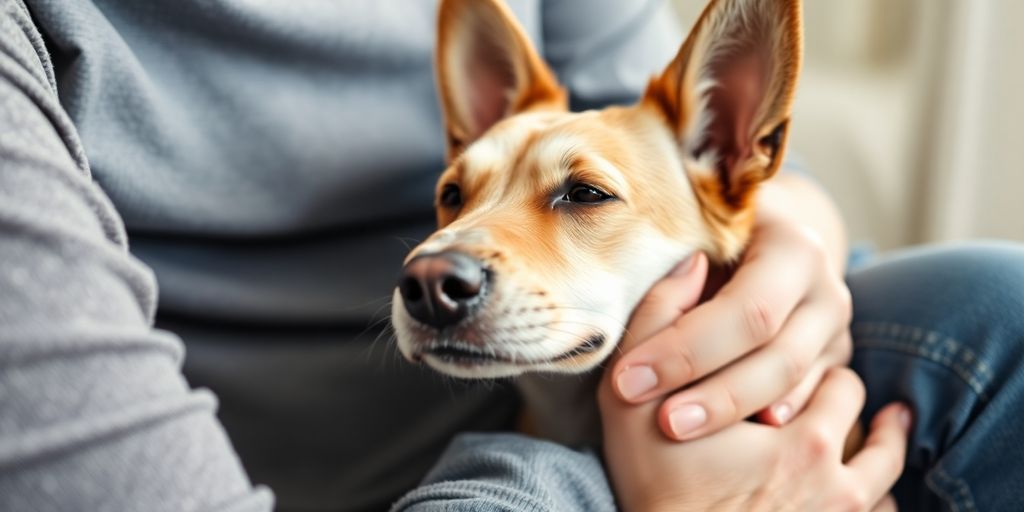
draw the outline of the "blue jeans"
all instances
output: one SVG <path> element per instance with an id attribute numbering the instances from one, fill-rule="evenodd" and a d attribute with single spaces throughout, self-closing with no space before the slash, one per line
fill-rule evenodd
<path id="1" fill-rule="evenodd" d="M 863 417 L 868 419 L 885 404 L 897 400 L 912 404 L 915 418 L 904 475 L 892 491 L 902 510 L 1024 510 L 1024 427 L 1015 422 L 1024 419 L 1024 246 L 993 243 L 913 249 L 853 269 L 847 278 L 854 300 L 853 336 L 855 347 L 852 365 L 865 381 L 869 395 Z M 596 456 L 510 434 L 469 434 L 458 437 L 421 486 L 396 503 L 395 510 L 495 510 L 524 511 L 614 510 L 614 500 Z"/>
<path id="2" fill-rule="evenodd" d="M 910 250 L 850 274 L 849 283 L 854 299 L 854 321 L 852 327 L 855 349 L 852 365 L 867 384 L 868 400 L 863 417 L 868 418 L 887 402 L 899 400 L 912 404 L 915 418 L 905 473 L 893 491 L 903 510 L 1024 510 L 1024 428 L 1018 423 L 1024 415 L 1024 248 L 1006 243 Z"/>

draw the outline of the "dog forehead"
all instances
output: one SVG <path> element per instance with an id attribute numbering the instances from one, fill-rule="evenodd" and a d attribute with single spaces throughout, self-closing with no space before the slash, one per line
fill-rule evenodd
<path id="1" fill-rule="evenodd" d="M 553 131 L 537 141 L 529 151 L 533 154 L 526 158 L 532 166 L 532 178 L 542 181 L 555 171 L 557 179 L 562 172 L 582 172 L 592 177 L 599 174 L 600 180 L 609 184 L 619 193 L 626 193 L 630 188 L 625 175 L 606 153 L 612 148 L 605 147 L 600 140 L 593 140 L 587 136 L 587 132 L 578 130 L 570 124 L 561 129 Z"/>
<path id="2" fill-rule="evenodd" d="M 512 117 L 495 126 L 488 134 L 470 146 L 462 156 L 460 166 L 470 187 L 476 189 L 498 173 L 508 177 L 500 182 L 508 183 L 526 180 L 539 185 L 553 179 L 559 179 L 564 172 L 582 166 L 606 176 L 616 187 L 625 188 L 628 182 L 615 164 L 603 155 L 612 137 L 600 129 L 603 123 L 597 122 L 597 111 L 579 113 L 529 113 Z"/>
<path id="3" fill-rule="evenodd" d="M 485 136 L 471 144 L 462 155 L 462 163 L 467 171 L 489 171 L 504 168 L 519 160 L 518 156 L 532 138 L 542 131 L 557 124 L 571 114 L 548 112 L 536 112 L 517 115 L 502 121 L 489 130 Z"/>

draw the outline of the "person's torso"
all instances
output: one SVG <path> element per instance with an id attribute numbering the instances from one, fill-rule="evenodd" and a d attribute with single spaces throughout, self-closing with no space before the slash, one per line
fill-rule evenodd
<path id="1" fill-rule="evenodd" d="M 54 54 L 61 100 L 79 129 L 95 178 L 114 202 L 128 227 L 132 251 L 155 270 L 161 279 L 161 313 L 306 322 L 364 321 L 376 307 L 367 303 L 387 296 L 407 246 L 400 237 L 420 237 L 432 228 L 432 186 L 443 167 L 443 139 L 432 71 L 435 2 L 422 0 L 342 2 L 311 0 L 282 2 L 217 1 L 87 2 L 39 2 L 31 6 Z M 536 19 L 537 0 L 511 2 L 526 24 Z"/>
<path id="2" fill-rule="evenodd" d="M 386 499 L 416 483 L 455 430 L 496 428 L 506 423 L 515 405 L 509 389 L 457 385 L 400 361 L 386 334 L 373 344 L 385 325 L 394 280 L 411 239 L 421 238 L 433 228 L 432 189 L 443 167 L 443 140 L 432 72 L 435 2 L 418 0 L 345 2 L 303 1 L 74 1 L 30 2 L 29 7 L 52 52 L 61 101 L 79 131 L 94 176 L 125 219 L 131 251 L 155 271 L 160 287 L 158 327 L 171 329 L 184 339 L 188 352 L 184 371 L 193 385 L 211 387 L 221 399 L 220 415 L 255 482 L 271 484 L 282 508 L 360 507 Z M 537 0 L 510 2 L 533 35 L 538 34 Z"/>

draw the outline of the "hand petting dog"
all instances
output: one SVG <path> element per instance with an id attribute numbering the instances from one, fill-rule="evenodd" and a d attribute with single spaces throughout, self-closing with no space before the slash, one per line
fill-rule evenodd
<path id="1" fill-rule="evenodd" d="M 662 406 L 657 400 L 631 404 L 620 399 L 615 371 L 606 372 L 597 392 L 604 432 L 604 458 L 622 510 L 697 510 L 897 510 L 893 499 L 887 493 L 902 471 L 911 416 L 904 404 L 890 404 L 875 416 L 865 446 L 846 463 L 842 461 L 844 440 L 864 404 L 864 386 L 850 369 L 836 368 L 826 371 L 803 405 L 802 412 L 783 427 L 746 422 L 729 424 L 718 417 L 714 430 L 704 426 L 705 437 L 681 443 L 667 439 L 655 426 L 654 417 Z M 654 286 L 632 317 L 626 343 L 651 345 L 667 332 L 676 333 L 681 319 L 695 317 L 704 306 L 697 306 L 708 270 L 707 258 L 699 254 L 686 261 Z M 750 262 L 743 277 L 757 283 L 756 267 Z M 629 353 L 611 368 L 624 368 L 623 361 L 637 354 Z M 707 379 L 709 384 L 732 385 L 732 381 Z M 787 316 L 812 314 L 816 308 Z M 754 411 L 758 397 L 753 397 L 749 407 Z M 770 380 L 758 380 L 756 387 L 766 385 Z M 715 307 L 728 308 L 721 299 Z M 801 328 L 801 323 L 779 329 Z M 699 389 L 710 394 L 711 385 Z M 750 366 L 763 364 L 752 358 Z"/>
<path id="2" fill-rule="evenodd" d="M 677 314 L 655 332 L 629 330 L 621 346 L 625 354 L 611 369 L 617 394 L 628 403 L 641 403 L 672 394 L 661 405 L 658 422 L 666 435 L 679 441 L 708 435 L 760 411 L 759 418 L 768 424 L 783 425 L 805 406 L 828 368 L 847 365 L 852 348 L 848 327 L 852 311 L 849 292 L 843 280 L 845 239 L 839 218 L 817 190 L 801 177 L 784 175 L 763 187 L 756 223 L 749 246 L 733 276 L 712 298 L 685 315 Z M 644 302 L 657 301 L 664 294 L 655 288 Z M 673 278 L 660 282 L 659 287 L 672 286 Z"/>

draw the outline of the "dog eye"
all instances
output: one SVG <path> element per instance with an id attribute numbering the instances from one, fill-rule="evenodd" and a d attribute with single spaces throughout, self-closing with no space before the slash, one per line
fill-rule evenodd
<path id="1" fill-rule="evenodd" d="M 453 184 L 447 184 L 442 189 L 440 196 L 440 203 L 442 206 L 452 208 L 460 206 L 462 202 L 461 192 L 458 186 Z"/>
<path id="2" fill-rule="evenodd" d="M 586 185 L 579 184 L 574 186 L 563 196 L 562 200 L 567 202 L 576 203 L 597 203 L 612 199 L 612 196 L 601 191 L 593 187 Z"/>

